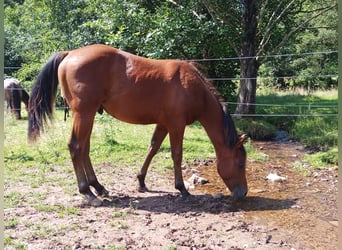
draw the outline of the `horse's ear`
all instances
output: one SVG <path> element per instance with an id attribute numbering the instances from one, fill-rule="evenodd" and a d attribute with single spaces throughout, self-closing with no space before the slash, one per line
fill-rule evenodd
<path id="1" fill-rule="evenodd" d="M 248 138 L 247 134 L 242 134 L 239 138 L 239 139 L 236 145 L 238 147 L 240 147 L 248 141 Z"/>

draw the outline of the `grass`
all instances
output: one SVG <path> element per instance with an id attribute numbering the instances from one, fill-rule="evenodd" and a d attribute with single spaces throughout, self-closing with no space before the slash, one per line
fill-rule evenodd
<path id="1" fill-rule="evenodd" d="M 275 131 L 279 129 L 287 130 L 291 138 L 300 142 L 308 149 L 315 153 L 308 156 L 306 160 L 316 166 L 323 166 L 327 164 L 338 164 L 337 160 L 338 116 L 305 116 L 305 115 L 334 114 L 338 114 L 338 90 L 334 89 L 321 91 L 321 90 L 309 93 L 302 89 L 290 91 L 277 91 L 270 89 L 257 92 L 257 104 L 275 104 L 275 106 L 257 106 L 257 114 L 288 114 L 288 116 L 262 117 L 250 119 L 253 121 L 244 122 L 248 124 L 247 131 L 259 139 L 263 137 L 266 139 Z M 298 117 L 290 115 L 303 115 Z M 252 125 L 254 123 L 259 125 Z"/>
<path id="2" fill-rule="evenodd" d="M 35 168 L 37 171 L 37 176 L 43 179 L 45 178 L 45 173 L 56 171 L 54 166 L 59 165 L 71 165 L 70 155 L 66 145 L 69 138 L 71 129 L 71 118 L 68 119 L 66 123 L 63 120 L 63 112 L 58 110 L 55 114 L 55 122 L 46 129 L 35 145 L 28 145 L 27 140 L 27 120 L 16 121 L 10 114 L 5 113 L 5 125 L 4 158 L 6 167 L 6 171 L 9 176 L 11 172 L 16 172 L 13 178 L 19 179 L 27 175 L 25 169 Z M 106 114 L 96 116 L 93 130 L 91 138 L 91 144 L 90 155 L 94 165 L 110 162 L 116 165 L 138 167 L 142 164 L 147 152 L 154 128 L 154 125 L 133 125 L 121 122 L 113 118 Z M 210 158 L 214 158 L 215 154 L 213 146 L 203 128 L 197 124 L 195 124 L 186 128 L 184 139 L 184 149 L 183 156 L 184 162 L 196 159 Z M 172 168 L 172 159 L 171 159 L 169 138 L 167 137 L 164 141 L 158 153 L 152 162 L 152 167 L 163 168 Z M 69 168 L 71 172 L 74 170 Z"/>

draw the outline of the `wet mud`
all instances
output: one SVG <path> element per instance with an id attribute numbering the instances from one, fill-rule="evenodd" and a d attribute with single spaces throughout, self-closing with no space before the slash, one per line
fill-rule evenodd
<path id="1" fill-rule="evenodd" d="M 264 162 L 257 162 L 249 160 L 247 164 L 247 174 L 249 190 L 248 196 L 244 202 L 232 203 L 237 211 L 243 212 L 245 221 L 266 226 L 270 232 L 274 231 L 267 240 L 285 244 L 287 241 L 294 242 L 304 249 L 335 249 L 337 242 L 337 177 L 337 169 L 333 167 L 322 166 L 322 169 L 314 169 L 304 162 L 304 150 L 301 145 L 289 142 L 253 142 L 253 146 L 265 157 Z M 200 175 L 210 181 L 204 185 L 196 185 L 192 192 L 199 194 L 229 195 L 230 193 L 226 188 L 217 173 L 215 165 L 212 161 L 203 165 L 202 161 L 198 166 L 193 166 L 189 172 L 198 171 Z M 286 180 L 272 181 L 265 178 L 271 173 L 284 178 Z"/>

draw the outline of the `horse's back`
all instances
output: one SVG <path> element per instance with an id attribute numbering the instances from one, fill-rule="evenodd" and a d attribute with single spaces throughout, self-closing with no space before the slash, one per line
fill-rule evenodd
<path id="1" fill-rule="evenodd" d="M 14 78 L 8 78 L 4 80 L 4 89 L 16 87 L 21 87 L 20 82 L 18 79 Z"/>

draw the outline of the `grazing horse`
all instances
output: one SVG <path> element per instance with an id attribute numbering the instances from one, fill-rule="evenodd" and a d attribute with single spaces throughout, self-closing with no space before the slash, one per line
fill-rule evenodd
<path id="1" fill-rule="evenodd" d="M 28 106 L 29 95 L 22 87 L 19 81 L 20 80 L 18 80 L 14 78 L 9 78 L 11 79 L 5 79 L 4 82 L 4 88 L 5 100 L 7 104 L 7 109 L 10 109 L 18 120 L 21 119 L 21 102 L 24 102 L 27 110 Z"/>
<path id="2" fill-rule="evenodd" d="M 58 82 L 60 83 L 62 93 L 73 113 L 73 122 L 71 136 L 68 145 L 77 179 L 79 192 L 85 196 L 91 205 L 97 206 L 102 204 L 101 200 L 91 191 L 90 186 L 94 187 L 98 195 L 107 195 L 108 191 L 100 184 L 94 172 L 89 155 L 90 147 L 90 137 L 96 112 L 102 108 L 115 118 L 125 122 L 136 124 L 156 124 L 147 156 L 137 176 L 139 191 L 147 191 L 145 184 L 145 177 L 150 163 L 168 133 L 172 150 L 171 154 L 174 166 L 175 188 L 179 190 L 184 198 L 190 195 L 184 185 L 181 168 L 184 130 L 186 126 L 198 120 L 205 129 L 214 147 L 217 158 L 217 171 L 235 199 L 244 199 L 247 192 L 247 184 L 245 167 L 246 159 L 246 153 L 243 144 L 246 140 L 246 135 L 239 137 L 232 119 L 221 104 L 219 96 L 212 84 L 207 81 L 193 64 L 184 61 L 174 60 L 157 60 L 144 58 L 104 45 L 91 45 L 74 50 L 59 52 L 52 56 L 41 70 L 32 89 L 29 104 L 29 118 L 28 137 L 30 142 L 34 142 L 43 128 L 47 119 L 52 117 Z"/>

